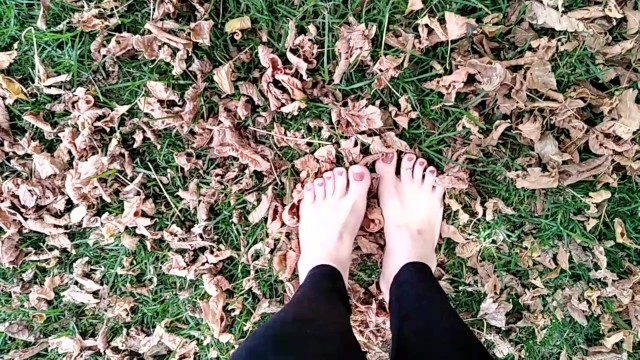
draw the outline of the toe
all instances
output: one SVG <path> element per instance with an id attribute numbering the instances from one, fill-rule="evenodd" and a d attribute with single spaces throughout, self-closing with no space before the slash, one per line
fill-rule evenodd
<path id="1" fill-rule="evenodd" d="M 334 197 L 333 196 L 334 194 L 335 184 L 333 171 L 328 171 L 323 174 L 323 178 L 325 182 L 325 194 L 326 198 Z"/>
<path id="2" fill-rule="evenodd" d="M 346 194 L 347 190 L 347 171 L 343 168 L 335 168 L 333 172 L 335 180 L 335 184 L 334 197 L 342 197 Z"/>
<path id="3" fill-rule="evenodd" d="M 319 178 L 314 180 L 315 201 L 321 201 L 325 199 L 325 183 L 323 178 Z"/>
<path id="4" fill-rule="evenodd" d="M 383 154 L 381 158 L 377 161 L 375 167 L 378 174 L 382 177 L 386 177 L 391 176 L 395 178 L 397 157 L 395 152 L 391 153 L 387 153 Z"/>
<path id="5" fill-rule="evenodd" d="M 371 183 L 371 177 L 370 173 L 366 167 L 359 165 L 354 165 L 349 168 L 349 187 L 348 192 L 351 194 L 358 194 L 365 193 L 365 197 Z"/>
<path id="6" fill-rule="evenodd" d="M 419 158 L 416 162 L 414 166 L 413 175 L 414 182 L 421 184 L 423 183 L 424 175 L 425 168 L 427 167 L 427 162 L 425 159 Z"/>
<path id="7" fill-rule="evenodd" d="M 439 197 L 443 197 L 445 190 L 445 189 L 443 186 L 439 185 L 434 185 L 433 190 L 435 194 Z"/>
<path id="8" fill-rule="evenodd" d="M 301 211 L 305 211 L 303 209 L 313 204 L 315 200 L 315 195 L 314 186 L 312 183 L 308 183 L 304 185 L 304 187 L 303 198 L 301 202 L 300 207 Z"/>
<path id="9" fill-rule="evenodd" d="M 437 174 L 437 170 L 432 166 L 431 166 L 426 170 L 424 182 L 424 187 L 428 189 L 432 189 L 435 183 L 435 179 Z"/>
<path id="10" fill-rule="evenodd" d="M 404 156 L 401 164 L 400 173 L 400 177 L 401 181 L 406 182 L 413 182 L 413 178 L 414 164 L 417 157 L 413 154 L 409 153 Z"/>

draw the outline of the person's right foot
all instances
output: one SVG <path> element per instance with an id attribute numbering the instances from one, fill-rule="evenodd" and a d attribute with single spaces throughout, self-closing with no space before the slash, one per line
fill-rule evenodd
<path id="1" fill-rule="evenodd" d="M 443 212 L 443 200 L 444 188 L 434 184 L 437 173 L 435 167 L 428 167 L 425 159 L 416 159 L 416 155 L 406 153 L 401 164 L 400 176 L 396 176 L 396 162 L 397 157 L 395 153 L 384 154 L 376 164 L 376 172 L 380 175 L 379 188 L 379 199 L 385 222 L 384 228 L 386 240 L 380 284 L 385 298 L 388 302 L 390 287 L 393 279 L 402 266 L 410 262 L 424 262 L 434 271 L 437 264 L 435 249 L 439 238 Z"/>

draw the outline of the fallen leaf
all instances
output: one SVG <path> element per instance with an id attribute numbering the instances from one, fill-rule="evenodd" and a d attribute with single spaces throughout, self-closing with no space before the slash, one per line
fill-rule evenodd
<path id="1" fill-rule="evenodd" d="M 477 317 L 483 318 L 490 324 L 497 327 L 502 328 L 506 327 L 506 313 L 510 311 L 513 306 L 509 303 L 500 300 L 497 302 L 491 297 L 487 297 L 480 306 L 480 310 Z"/>
<path id="2" fill-rule="evenodd" d="M 360 24 L 351 17 L 348 25 L 342 25 L 340 29 L 340 35 L 338 40 L 335 45 L 335 51 L 339 60 L 333 76 L 333 81 L 336 85 L 341 82 L 343 76 L 346 72 L 351 64 L 356 63 L 368 63 L 371 61 L 370 57 L 371 41 L 376 31 L 376 25 L 365 26 L 364 24 Z"/>
<path id="3" fill-rule="evenodd" d="M 617 97 L 618 102 L 614 109 L 608 115 L 605 121 L 596 127 L 599 131 L 610 134 L 616 135 L 625 140 L 628 140 L 632 138 L 637 130 L 640 129 L 640 106 L 635 102 L 638 90 L 628 89 Z"/>
<path id="4" fill-rule="evenodd" d="M 547 28 L 551 28 L 558 31 L 579 32 L 587 31 L 585 24 L 581 21 L 563 14 L 556 10 L 545 6 L 535 1 L 527 1 L 527 9 L 525 17 L 532 24 Z"/>
<path id="5" fill-rule="evenodd" d="M 334 123 L 338 128 L 338 130 L 348 136 L 351 136 L 357 133 L 372 129 L 377 129 L 383 126 L 381 111 L 378 107 L 368 104 L 367 100 L 362 100 L 356 101 L 350 98 L 347 101 L 347 105 L 342 107 L 335 107 L 331 109 L 331 116 Z"/>
<path id="6" fill-rule="evenodd" d="M 590 159 L 576 164 L 564 165 L 560 166 L 559 171 L 559 178 L 562 185 L 569 185 L 579 181 L 591 178 L 591 177 L 605 173 L 611 165 L 611 158 L 608 156 L 602 156 L 602 157 Z"/>
<path id="7" fill-rule="evenodd" d="M 233 62 L 229 62 L 224 65 L 215 69 L 213 72 L 213 78 L 217 85 L 223 90 L 224 94 L 229 95 L 235 93 L 234 84 L 232 80 L 233 66 Z"/>
<path id="8" fill-rule="evenodd" d="M 34 112 L 28 112 L 24 114 L 23 115 L 23 119 L 28 122 L 46 132 L 53 132 L 53 127 L 52 129 L 51 125 L 44 121 L 43 114 Z"/>
<path id="9" fill-rule="evenodd" d="M 155 81 L 147 81 L 146 85 L 147 89 L 151 92 L 152 96 L 159 100 L 166 101 L 172 100 L 173 101 L 179 101 L 179 97 L 177 93 L 176 93 L 167 86 L 167 84 Z"/>
<path id="10" fill-rule="evenodd" d="M 440 234 L 442 238 L 448 238 L 459 244 L 463 244 L 468 242 L 468 240 L 462 236 L 462 235 L 457 228 L 452 225 L 447 224 L 444 220 L 441 225 L 441 229 Z"/>
<path id="11" fill-rule="evenodd" d="M 248 215 L 248 220 L 253 224 L 255 224 L 266 216 L 271 203 L 273 200 L 273 188 L 274 187 L 270 186 L 266 193 L 261 195 L 261 201 L 259 205 Z"/>
<path id="12" fill-rule="evenodd" d="M 544 94 L 552 90 L 557 90 L 556 78 L 552 70 L 551 65 L 548 61 L 535 61 L 531 66 L 527 72 L 526 77 L 526 84 L 528 88 L 538 90 Z"/>
<path id="13" fill-rule="evenodd" d="M 251 19 L 247 16 L 242 16 L 244 17 L 235 18 L 231 20 L 228 21 L 225 25 L 225 32 L 230 33 L 234 33 L 238 31 L 249 29 L 251 28 Z"/>
<path id="14" fill-rule="evenodd" d="M 10 77 L 0 74 L 0 86 L 6 90 L 11 95 L 13 99 L 23 99 L 25 100 L 29 98 L 26 95 L 26 91 L 23 86 L 19 84 L 16 80 Z"/>
<path id="15" fill-rule="evenodd" d="M 631 247 L 636 249 L 640 249 L 640 245 L 637 244 L 632 240 L 628 237 L 624 221 L 618 218 L 614 219 L 614 230 L 617 243 L 623 244 Z"/>
<path id="16" fill-rule="evenodd" d="M 627 8 L 624 9 L 624 14 L 626 18 L 627 22 L 627 31 L 626 33 L 628 37 L 635 35 L 640 29 L 640 11 Z M 3 63 L 0 59 L 0 64 Z M 1 64 L 0 69 L 2 68 Z"/>
<path id="17" fill-rule="evenodd" d="M 40 30 L 46 30 L 47 12 L 50 6 L 49 0 L 40 0 L 40 10 L 36 25 Z"/>
<path id="18" fill-rule="evenodd" d="M 562 269 L 567 270 L 569 269 L 569 254 L 565 249 L 563 245 L 559 245 L 558 252 L 556 256 L 556 261 L 557 259 L 558 264 Z"/>
<path id="19" fill-rule="evenodd" d="M 4 70 L 5 69 L 14 61 L 18 54 L 16 50 L 11 50 L 13 51 L 1 52 L 0 53 L 0 70 Z"/>
<path id="20" fill-rule="evenodd" d="M 422 0 L 408 0 L 407 7 L 405 13 L 405 15 L 409 14 L 411 12 L 419 10 L 423 8 L 424 6 L 422 2 Z"/>
<path id="21" fill-rule="evenodd" d="M 512 172 L 507 173 L 507 177 L 515 180 L 516 187 L 520 188 L 535 189 L 556 188 L 559 184 L 559 176 L 557 170 L 553 170 L 549 172 L 544 172 L 542 168 L 536 167 L 527 168 L 526 172 L 522 171 Z"/>
<path id="22" fill-rule="evenodd" d="M 213 26 L 213 21 L 209 20 L 203 20 L 193 23 L 189 26 L 191 33 L 190 37 L 192 41 L 204 44 L 208 46 L 211 45 L 210 38 L 210 33 Z"/>

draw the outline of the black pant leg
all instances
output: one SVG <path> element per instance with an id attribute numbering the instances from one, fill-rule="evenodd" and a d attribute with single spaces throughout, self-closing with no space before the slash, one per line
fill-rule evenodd
<path id="1" fill-rule="evenodd" d="M 350 319 L 351 311 L 348 294 L 342 276 L 336 268 L 328 265 L 320 265 L 312 269 L 290 302 L 264 325 L 246 339 L 231 357 L 232 360 L 277 359 L 366 359 L 360 347 L 351 328 Z"/>
<path id="2" fill-rule="evenodd" d="M 492 357 L 482 344 L 462 320 L 450 304 L 448 297 L 442 289 L 433 275 L 431 269 L 426 264 L 419 262 L 412 262 L 403 266 L 393 279 L 390 291 L 390 308 L 392 339 L 391 360 L 416 359 L 445 359 L 449 360 L 464 359 L 492 359 Z"/>

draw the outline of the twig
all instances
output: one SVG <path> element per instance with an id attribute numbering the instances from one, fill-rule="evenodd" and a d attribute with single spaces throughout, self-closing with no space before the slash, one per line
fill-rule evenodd
<path id="1" fill-rule="evenodd" d="M 248 127 L 248 129 L 261 133 L 268 134 L 277 137 L 290 140 L 299 142 L 303 141 L 308 142 L 321 144 L 328 145 L 333 145 L 331 144 L 333 143 L 324 141 L 311 139 L 303 138 L 301 139 L 278 134 L 271 132 L 251 127 Z"/>
<path id="2" fill-rule="evenodd" d="M 174 210 L 178 215 L 181 219 L 183 219 L 178 209 L 166 191 L 161 182 L 151 163 L 147 162 L 150 168 L 162 191 Z"/>

